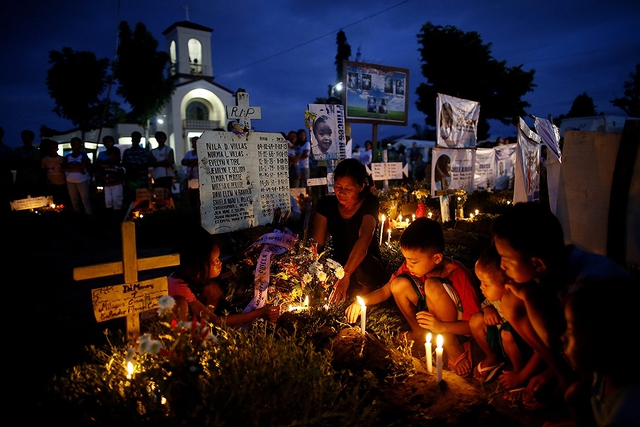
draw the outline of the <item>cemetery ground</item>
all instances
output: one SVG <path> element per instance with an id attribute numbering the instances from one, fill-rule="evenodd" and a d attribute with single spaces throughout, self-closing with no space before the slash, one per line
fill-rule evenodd
<path id="1" fill-rule="evenodd" d="M 4 271 L 8 292 L 6 301 L 9 308 L 5 339 L 6 383 L 10 391 L 6 414 L 20 411 L 20 423 L 43 422 L 65 422 L 70 425 L 79 418 L 55 400 L 50 387 L 52 377 L 62 375 L 70 368 L 88 361 L 86 348 L 91 345 L 102 347 L 108 345 L 104 330 L 125 331 L 125 318 L 97 323 L 92 312 L 90 288 L 121 283 L 122 279 L 115 277 L 76 282 L 73 278 L 73 268 L 122 260 L 120 224 L 109 222 L 98 217 L 91 219 L 69 213 L 52 213 L 12 212 L 6 224 L 10 238 L 4 241 Z M 374 425 L 427 425 L 520 426 L 527 427 L 540 426 L 544 421 L 562 415 L 562 410 L 551 408 L 535 411 L 504 401 L 495 381 L 484 388 L 470 377 L 465 380 L 445 370 L 443 383 L 436 383 L 433 376 L 424 372 L 424 343 L 416 343 L 411 350 L 410 361 L 413 366 L 412 374 L 377 382 L 375 388 L 377 393 Z M 194 213 L 178 202 L 176 210 L 155 213 L 146 221 L 136 221 L 137 254 L 139 258 L 170 254 L 172 238 L 181 230 L 180 224 L 194 220 Z M 486 224 L 483 230 L 464 231 L 458 227 L 445 229 L 446 243 L 471 261 L 489 241 Z M 365 368 L 375 372 L 394 364 L 406 363 L 407 355 L 370 336 L 365 343 L 367 359 Z M 356 358 L 362 342 L 357 327 L 340 332 L 340 337 L 333 336 L 336 358 Z M 259 229 L 242 237 L 229 238 L 223 254 L 241 249 L 260 236 Z M 140 280 L 169 274 L 170 268 L 145 271 Z M 251 417 L 252 408 L 246 408 L 246 414 L 239 413 L 237 417 Z M 480 356 L 479 350 L 474 353 L 474 364 Z M 87 425 L 107 425 L 97 421 Z M 245 421 L 236 425 L 249 425 Z M 115 412 L 120 408 L 109 408 Z"/>

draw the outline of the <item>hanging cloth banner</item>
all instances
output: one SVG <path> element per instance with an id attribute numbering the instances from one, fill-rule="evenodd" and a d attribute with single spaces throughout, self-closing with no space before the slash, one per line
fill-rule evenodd
<path id="1" fill-rule="evenodd" d="M 432 172 L 431 197 L 437 197 L 436 191 L 443 190 L 454 190 L 463 189 L 469 192 L 473 191 L 473 173 L 475 158 L 475 149 L 452 149 L 432 148 Z"/>
<path id="2" fill-rule="evenodd" d="M 437 146 L 448 148 L 472 148 L 476 147 L 477 135 L 477 128 L 480 110 L 480 104 L 477 102 L 458 98 L 442 94 L 438 94 L 436 104 Z"/>
<path id="3" fill-rule="evenodd" d="M 539 200 L 540 192 L 540 136 L 531 130 L 521 117 L 520 120 L 518 134 L 517 151 L 516 174 L 514 190 L 514 203 L 523 202 L 530 202 Z"/>
<path id="4" fill-rule="evenodd" d="M 508 144 L 506 145 L 494 147 L 496 167 L 496 178 L 495 189 L 502 190 L 513 189 L 515 176 L 516 156 L 516 152 L 517 144 Z"/>
<path id="5" fill-rule="evenodd" d="M 270 281 L 270 276 L 271 256 L 281 254 L 292 249 L 298 241 L 298 237 L 287 230 L 283 232 L 276 230 L 274 232 L 265 234 L 256 241 L 250 247 L 257 245 L 263 244 L 264 246 L 259 256 L 254 275 L 254 297 L 243 311 L 245 313 L 261 308 L 265 305 Z"/>
<path id="6" fill-rule="evenodd" d="M 561 164 L 561 153 L 559 141 L 560 139 L 559 128 L 548 120 L 531 115 L 534 119 L 534 126 L 541 139 L 541 141 Z"/>
<path id="7" fill-rule="evenodd" d="M 494 148 L 476 148 L 475 160 L 474 175 L 473 181 L 474 189 L 482 191 L 491 188 L 495 188 L 496 182 L 496 175 L 495 171 L 496 159 Z"/>

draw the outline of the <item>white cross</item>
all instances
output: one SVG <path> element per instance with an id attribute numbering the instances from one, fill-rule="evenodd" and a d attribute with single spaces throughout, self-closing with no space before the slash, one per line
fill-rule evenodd
<path id="1" fill-rule="evenodd" d="M 253 107 L 249 106 L 249 93 L 240 88 L 236 93 L 236 106 L 226 106 L 227 114 L 227 118 L 230 120 L 236 120 L 244 128 L 246 132 L 251 130 L 251 119 L 261 119 L 261 107 Z"/>

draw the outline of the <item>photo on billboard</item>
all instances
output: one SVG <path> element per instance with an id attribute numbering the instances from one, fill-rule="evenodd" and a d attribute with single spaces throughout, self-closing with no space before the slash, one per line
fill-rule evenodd
<path id="1" fill-rule="evenodd" d="M 409 70 L 405 69 L 351 61 L 344 61 L 343 77 L 346 82 L 346 88 L 344 97 L 346 118 L 349 122 L 360 123 L 379 123 L 401 125 L 407 125 L 408 119 L 408 98 L 405 94 L 407 93 L 409 81 Z"/>

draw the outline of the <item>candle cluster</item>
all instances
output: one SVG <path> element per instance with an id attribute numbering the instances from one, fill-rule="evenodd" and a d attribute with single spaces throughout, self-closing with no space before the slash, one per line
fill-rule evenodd
<path id="1" fill-rule="evenodd" d="M 443 347 L 444 339 L 442 335 L 438 334 L 436 340 L 436 377 L 438 382 L 442 381 L 443 357 Z M 425 343 L 425 349 L 426 353 L 425 357 L 428 374 L 433 372 L 432 351 L 432 334 L 427 332 Z"/>

